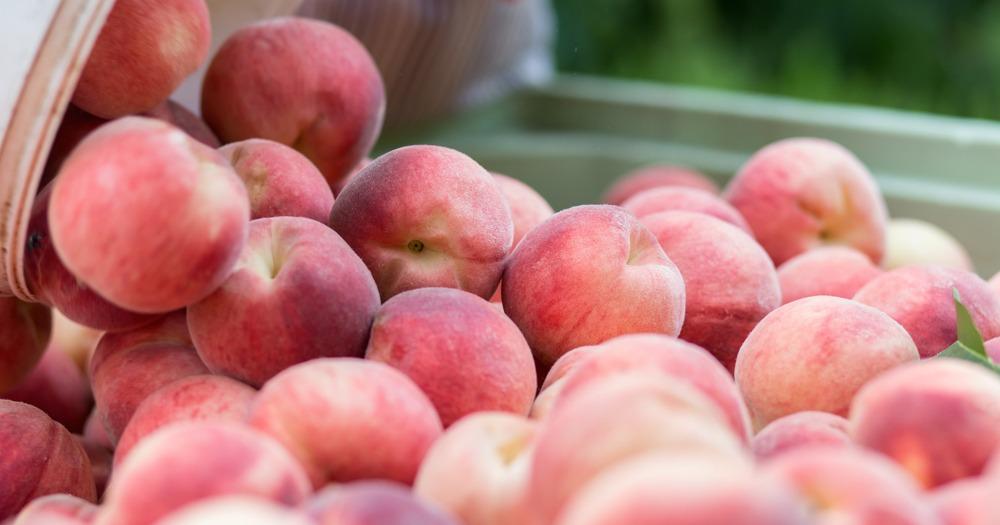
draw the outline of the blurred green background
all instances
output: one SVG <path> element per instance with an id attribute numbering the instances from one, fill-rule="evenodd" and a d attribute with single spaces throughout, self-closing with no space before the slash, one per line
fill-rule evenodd
<path id="1" fill-rule="evenodd" d="M 559 19 L 557 58 L 561 70 L 797 97 L 806 99 L 866 104 L 971 117 L 1000 119 L 1000 1 L 978 0 L 553 0 Z"/>

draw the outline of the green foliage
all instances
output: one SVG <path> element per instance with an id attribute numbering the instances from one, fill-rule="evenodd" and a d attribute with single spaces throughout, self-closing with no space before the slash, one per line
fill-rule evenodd
<path id="1" fill-rule="evenodd" d="M 988 0 L 824 0 L 804 2 L 797 0 L 553 0 L 559 17 L 558 60 L 562 70 L 784 95 L 819 100 L 868 104 L 986 118 L 1000 118 L 1000 2 Z"/>

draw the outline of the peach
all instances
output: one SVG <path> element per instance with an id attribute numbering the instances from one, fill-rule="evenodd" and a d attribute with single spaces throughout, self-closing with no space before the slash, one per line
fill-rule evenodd
<path id="1" fill-rule="evenodd" d="M 709 398 L 685 383 L 664 381 L 662 374 L 635 372 L 597 380 L 556 407 L 538 431 L 529 476 L 526 507 L 537 523 L 551 523 L 576 493 L 603 471 L 625 460 L 654 452 L 668 454 L 674 457 L 710 457 L 721 469 L 749 468 L 749 460 L 739 440 L 729 429 L 724 415 Z"/>
<path id="2" fill-rule="evenodd" d="M 641 219 L 654 214 L 673 211 L 684 211 L 708 215 L 731 224 L 752 236 L 750 228 L 744 219 L 736 209 L 716 195 L 700 190 L 681 187 L 660 187 L 641 192 L 626 200 L 621 206 Z"/>
<path id="3" fill-rule="evenodd" d="M 885 273 L 867 284 L 855 294 L 854 300 L 874 307 L 886 313 L 904 327 L 912 337 L 922 357 L 931 357 L 941 352 L 957 340 L 956 313 L 953 296 L 955 288 L 984 339 L 991 339 L 1000 335 L 1000 298 L 980 277 L 969 271 L 930 265 L 901 267 Z"/>
<path id="4" fill-rule="evenodd" d="M 887 525 L 933 525 L 937 523 L 933 512 L 912 480 L 894 464 L 879 455 L 854 448 L 803 447 L 777 457 L 765 463 L 760 477 L 761 481 L 778 481 L 794 488 L 800 497 L 810 507 L 811 523 L 828 524 Z"/>
<path id="5" fill-rule="evenodd" d="M 85 65 L 73 95 L 73 103 L 89 113 L 105 118 L 113 118 L 149 110 L 166 100 L 185 78 L 196 70 L 206 58 L 211 40 L 211 31 L 208 8 L 204 0 L 116 0 Z"/>
<path id="6" fill-rule="evenodd" d="M 775 419 L 754 436 L 751 446 L 757 460 L 765 460 L 798 448 L 808 446 L 851 446 L 852 442 L 848 432 L 848 421 L 844 417 L 824 412 L 802 411 Z"/>
<path id="7" fill-rule="evenodd" d="M 261 389 L 251 407 L 249 420 L 252 425 L 282 442 L 304 465 L 315 487 L 319 488 L 328 483 L 377 478 L 411 484 L 426 452 L 443 428 L 431 402 L 407 376 L 385 364 L 353 358 L 324 358 L 293 366 L 274 377 Z"/>
<path id="8" fill-rule="evenodd" d="M 749 442 L 750 426 L 747 409 L 731 376 L 726 369 L 705 350 L 692 344 L 666 336 L 650 334 L 636 334 L 618 337 L 593 347 L 582 347 L 564 355 L 550 373 L 559 373 L 560 364 L 567 360 L 575 360 L 575 363 L 569 363 L 565 378 L 555 410 L 568 398 L 591 383 L 611 376 L 640 371 L 665 375 L 670 382 L 684 383 L 694 388 L 713 402 L 722 413 L 733 434 L 743 442 Z M 550 376 L 542 388 L 551 388 Z M 580 358 L 574 358 L 579 352 L 586 352 Z"/>
<path id="9" fill-rule="evenodd" d="M 804 298 L 782 306 L 770 313 L 752 331 L 739 351 L 735 369 L 735 378 L 749 409 L 755 428 L 760 428 L 774 420 L 793 413 L 808 410 L 821 411 L 846 416 L 851 401 L 857 391 L 872 378 L 891 368 L 919 358 L 917 348 L 903 327 L 879 310 L 850 300 L 828 296 Z"/>
<path id="10" fill-rule="evenodd" d="M 244 422 L 249 414 L 249 407 L 256 393 L 254 389 L 242 383 L 221 376 L 197 375 L 176 380 L 152 393 L 138 406 L 122 434 L 114 453 L 114 465 L 120 465 L 134 446 L 147 436 L 167 425 L 182 421 L 198 421 L 202 420 Z"/>
<path id="11" fill-rule="evenodd" d="M 525 415 L 530 411 L 537 385 L 536 373 L 531 350 L 515 324 L 487 301 L 468 292 L 446 288 L 422 288 L 401 293 L 388 300 L 375 315 L 365 358 L 385 363 L 401 371 L 414 381 L 433 403 L 445 428 L 467 414 L 486 410 L 504 411 Z"/>
<path id="12" fill-rule="evenodd" d="M 689 168 L 665 164 L 653 164 L 638 168 L 618 178 L 606 192 L 602 198 L 603 203 L 615 205 L 620 205 L 631 197 L 643 191 L 660 187 L 683 187 L 697 189 L 713 194 L 719 194 L 719 188 L 715 183 L 699 172 Z"/>
<path id="13" fill-rule="evenodd" d="M 172 100 L 168 100 L 141 115 L 155 118 L 171 124 L 181 129 L 192 138 L 205 145 L 212 148 L 219 148 L 221 143 L 214 133 L 202 119 L 184 106 Z"/>
<path id="14" fill-rule="evenodd" d="M 12 525 L 87 525 L 91 524 L 97 512 L 98 508 L 94 503 L 68 494 L 52 494 L 35 499 L 22 510 L 14 521 Z"/>
<path id="15" fill-rule="evenodd" d="M 280 143 L 263 139 L 250 139 L 225 145 L 218 150 L 231 164 L 246 186 L 249 194 L 252 219 L 285 216 L 303 217 L 327 223 L 334 200 L 333 193 L 320 172 L 305 156 L 293 149 Z"/>
<path id="16" fill-rule="evenodd" d="M 74 435 L 74 437 L 84 449 L 90 463 L 98 501 L 102 498 L 105 491 L 111 475 L 114 455 L 110 447 L 102 443 L 91 440 L 85 437 Z"/>
<path id="17" fill-rule="evenodd" d="M 364 46 L 346 31 L 328 22 L 290 17 L 263 21 L 238 30 L 227 39 L 212 60 L 204 78 L 201 105 L 203 118 L 225 143 L 255 138 L 270 139 L 293 147 L 309 158 L 323 174 L 331 187 L 343 179 L 360 160 L 368 154 L 380 131 L 385 111 L 385 94 L 379 71 Z"/>
<path id="18" fill-rule="evenodd" d="M 52 331 L 50 345 L 68 355 L 77 367 L 83 371 L 87 370 L 89 358 L 103 332 L 79 324 L 66 318 L 60 311 L 52 309 Z"/>
<path id="19" fill-rule="evenodd" d="M 304 512 L 281 505 L 259 497 L 235 495 L 215 497 L 188 505 L 156 522 L 156 525 L 299 525 L 316 525 Z"/>
<path id="20" fill-rule="evenodd" d="M 894 459 L 925 487 L 935 487 L 951 481 L 980 474 L 1000 443 L 1000 379 L 988 370 L 971 363 L 954 359 L 941 358 L 909 364 L 881 375 L 862 388 L 851 405 L 851 434 L 858 444 L 880 452 Z"/>
<path id="21" fill-rule="evenodd" d="M 248 243 L 233 272 L 223 284 L 207 298 L 189 307 L 187 316 L 192 338 L 201 358 L 212 372 L 228 375 L 257 387 L 281 371 L 295 364 L 319 357 L 361 357 L 364 353 L 373 316 L 379 307 L 378 291 L 366 266 L 338 234 L 318 222 L 300 217 L 276 217 L 252 221 Z"/>
<path id="22" fill-rule="evenodd" d="M 947 232 L 933 224 L 915 219 L 896 218 L 889 221 L 887 231 L 887 242 L 886 255 L 882 265 L 889 270 L 906 266 L 921 264 L 932 264 L 969 271 L 974 270 L 971 258 L 963 246 Z"/>
<path id="23" fill-rule="evenodd" d="M 1000 337 L 995 337 L 995 338 L 985 341 L 984 345 L 986 353 L 994 363 L 1000 363 Z"/>
<path id="24" fill-rule="evenodd" d="M 4 334 L 0 340 L 0 396 L 25 380 L 42 357 L 50 337 L 52 315 L 50 309 L 42 305 L 24 302 L 12 297 L 0 297 L 0 333 Z"/>
<path id="25" fill-rule="evenodd" d="M 90 364 L 90 376 L 97 410 L 113 443 L 117 442 L 136 409 L 143 400 L 158 389 L 184 377 L 208 373 L 208 370 L 199 358 L 190 340 L 183 311 L 174 313 L 156 323 L 131 331 L 105 335 L 101 338 Z"/>
<path id="26" fill-rule="evenodd" d="M 828 244 L 845 245 L 859 250 L 876 263 L 881 263 L 885 252 L 887 213 L 885 203 L 871 174 L 853 154 L 838 144 L 823 139 L 793 138 L 773 143 L 756 152 L 742 167 L 726 188 L 724 198 L 740 212 L 750 226 L 756 238 L 777 265 L 809 249 Z"/>
<path id="27" fill-rule="evenodd" d="M 88 380 L 68 355 L 50 345 L 37 366 L 19 385 L 0 397 L 30 404 L 42 410 L 50 417 L 71 431 L 77 433 L 82 432 L 84 425 L 93 405 L 93 401 Z"/>
<path id="28" fill-rule="evenodd" d="M 351 170 L 347 175 L 332 187 L 333 192 L 335 197 L 341 193 L 346 185 L 350 182 L 366 167 L 373 162 L 373 158 L 365 156 Z"/>
<path id="29" fill-rule="evenodd" d="M 408 487 L 393 482 L 381 481 L 364 481 L 331 486 L 320 492 L 305 505 L 305 510 L 317 525 L 458 525 L 454 519 L 440 510 L 416 499 Z"/>
<path id="30" fill-rule="evenodd" d="M 608 469 L 579 491 L 556 522 L 560 525 L 657 525 L 661 524 L 680 525 L 724 524 L 731 525 L 804 525 L 808 522 L 804 510 L 788 487 L 774 481 L 762 482 L 754 477 L 748 469 L 734 469 L 730 466 L 701 458 L 662 457 L 654 454 L 633 459 Z"/>
<path id="31" fill-rule="evenodd" d="M 222 156 L 167 123 L 141 117 L 128 117 L 109 123 L 87 136 L 65 162 L 53 186 L 48 213 L 48 224 L 56 253 L 69 271 L 100 295 L 120 307 L 142 313 L 167 312 L 196 302 L 220 285 L 234 265 L 247 236 L 249 206 L 245 187 Z"/>
<path id="32" fill-rule="evenodd" d="M 995 293 L 1000 294 L 1000 272 L 998 272 L 989 279 L 988 283 L 991 288 Z"/>
<path id="33" fill-rule="evenodd" d="M 151 524 L 186 505 L 217 496 L 230 495 L 258 496 L 285 505 L 299 505 L 310 495 L 311 489 L 306 475 L 292 456 L 273 440 L 241 424 L 199 421 L 175 423 L 151 434 L 134 448 L 128 458 L 116 470 L 95 525 L 130 525 Z"/>
<path id="34" fill-rule="evenodd" d="M 537 430 L 537 423 L 520 416 L 498 412 L 480 412 L 463 418 L 450 427 L 432 447 L 424 459 L 414 484 L 414 492 L 418 497 L 436 504 L 466 525 L 503 525 L 523 522 L 522 515 L 532 446 Z"/>
<path id="35" fill-rule="evenodd" d="M 155 320 L 158 315 L 133 312 L 117 306 L 102 297 L 71 273 L 60 259 L 53 244 L 48 225 L 48 213 L 52 184 L 40 191 L 33 205 L 25 243 L 24 258 L 25 275 L 28 286 L 38 301 L 57 309 L 72 321 L 100 331 L 121 331 L 136 328 Z"/>
<path id="36" fill-rule="evenodd" d="M 503 309 L 522 331 L 543 371 L 548 369 L 561 355 L 576 347 L 595 344 L 629 333 L 653 332 L 674 336 L 679 335 L 684 318 L 685 288 L 680 272 L 663 251 L 653 234 L 634 217 L 619 207 L 604 205 L 584 205 L 561 211 L 528 233 L 510 258 L 502 280 Z"/>
<path id="37" fill-rule="evenodd" d="M 1000 523 L 1000 506 L 996 506 L 996 495 L 1000 489 L 1000 481 L 995 477 L 987 477 L 983 477 L 956 481 L 943 486 L 930 493 L 930 501 L 940 520 L 941 525 L 986 525 Z"/>
<path id="38" fill-rule="evenodd" d="M 95 407 L 91 412 L 86 421 L 82 435 L 82 438 L 86 441 L 109 450 L 113 449 L 114 445 L 111 440 L 103 423 L 103 418 Z"/>
<path id="39" fill-rule="evenodd" d="M 753 328 L 766 314 L 781 305 L 781 292 L 776 271 L 768 255 L 749 235 L 727 223 L 706 215 L 688 212 L 667 212 L 647 216 L 642 221 L 657 238 L 665 253 L 676 265 L 684 279 L 686 294 L 685 321 L 679 337 L 707 349 L 729 370 L 733 369 L 740 346 Z"/>
<path id="40" fill-rule="evenodd" d="M 0 463 L 0 476 L 4 490 L 0 492 L 0 521 L 15 515 L 26 505 L 35 498 L 49 494 L 64 493 L 82 498 L 92 503 L 96 499 L 95 488 L 88 459 L 84 451 L 69 432 L 38 409 L 27 404 L 6 400 L 0 400 L 0 448 L 3 452 L 3 459 Z"/>
<path id="41" fill-rule="evenodd" d="M 532 188 L 520 180 L 502 174 L 492 173 L 510 209 L 514 230 L 512 248 L 516 248 L 522 238 L 531 230 L 552 216 L 555 212 L 545 199 Z M 496 303 L 501 303 L 501 292 L 499 286 L 489 301 Z"/>
<path id="42" fill-rule="evenodd" d="M 851 299 L 863 286 L 883 273 L 866 255 L 852 248 L 844 246 L 824 246 L 804 252 L 788 260 L 777 268 L 777 272 L 784 304 L 806 297 L 826 295 Z"/>
<path id="43" fill-rule="evenodd" d="M 472 159 L 457 151 L 437 146 L 410 146 L 391 151 L 372 162 L 337 196 L 329 223 L 354 249 L 372 272 L 384 302 L 402 291 L 431 286 L 459 288 L 486 298 L 495 290 L 503 270 L 504 260 L 512 246 L 513 226 L 510 211 L 497 185 L 490 174 Z"/>

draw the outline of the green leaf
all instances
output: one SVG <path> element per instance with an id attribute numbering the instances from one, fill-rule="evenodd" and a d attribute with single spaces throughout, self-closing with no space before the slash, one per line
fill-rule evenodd
<path id="1" fill-rule="evenodd" d="M 969 361 L 984 367 L 992 371 L 1000 376 L 1000 367 L 991 361 L 988 356 L 982 355 L 967 347 L 961 342 L 957 342 L 952 345 L 937 355 L 938 358 L 954 358 Z"/>
<path id="2" fill-rule="evenodd" d="M 956 318 L 958 341 L 968 350 L 978 355 L 989 363 L 990 361 L 986 353 L 983 338 L 974 323 L 968 310 L 961 301 L 960 295 L 958 289 L 953 287 L 953 294 L 956 312 Z"/>

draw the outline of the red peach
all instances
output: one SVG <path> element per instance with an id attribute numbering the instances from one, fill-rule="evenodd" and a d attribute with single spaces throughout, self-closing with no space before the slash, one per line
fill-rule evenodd
<path id="1" fill-rule="evenodd" d="M 198 421 L 202 420 L 244 422 L 249 414 L 249 407 L 256 393 L 254 389 L 244 384 L 221 376 L 197 375 L 176 380 L 152 393 L 138 406 L 122 434 L 114 453 L 114 465 L 120 465 L 134 446 L 146 437 L 161 428 L 170 424 L 183 421 Z"/>
<path id="2" fill-rule="evenodd" d="M 143 400 L 158 389 L 184 377 L 208 373 L 207 369 L 198 356 L 190 340 L 183 312 L 176 312 L 153 324 L 131 331 L 105 335 L 101 338 L 90 364 L 90 376 L 97 410 L 103 418 L 104 425 L 113 443 L 117 442 L 136 409 Z"/>
<path id="3" fill-rule="evenodd" d="M 156 522 L 157 525 L 316 525 L 303 511 L 287 507 L 262 498 L 242 495 L 213 497 L 187 505 Z"/>
<path id="4" fill-rule="evenodd" d="M 963 246 L 947 232 L 935 225 L 921 220 L 896 218 L 889 221 L 887 232 L 887 248 L 883 266 L 888 270 L 918 264 L 932 264 L 969 271 L 974 270 L 971 258 Z"/>
<path id="5" fill-rule="evenodd" d="M 512 250 L 516 248 L 522 238 L 530 231 L 553 215 L 554 211 L 545 199 L 532 188 L 523 182 L 505 175 L 492 173 L 510 209 L 514 228 Z M 489 300 L 495 303 L 501 303 L 501 291 L 499 286 Z"/>
<path id="6" fill-rule="evenodd" d="M 344 178 L 335 184 L 332 188 L 335 197 L 341 193 L 348 183 L 352 181 L 361 171 L 374 161 L 372 158 L 366 156 L 359 161 Z"/>
<path id="7" fill-rule="evenodd" d="M 228 375 L 257 387 L 281 371 L 295 364 L 319 357 L 361 357 L 364 353 L 373 316 L 379 307 L 378 291 L 368 269 L 341 237 L 321 223 L 300 217 L 276 217 L 252 221 L 248 243 L 233 273 L 212 295 L 188 308 L 187 318 L 195 346 L 204 362 L 212 372 Z"/>
<path id="8" fill-rule="evenodd" d="M 809 249 L 828 244 L 845 245 L 859 250 L 877 263 L 881 263 L 885 251 L 887 214 L 885 204 L 872 176 L 862 163 L 850 152 L 838 144 L 826 140 L 809 138 L 793 138 L 772 143 L 755 153 L 742 167 L 726 189 L 724 196 L 744 217 L 758 240 L 777 265 Z"/>
<path id="9" fill-rule="evenodd" d="M 166 100 L 185 78 L 196 70 L 206 58 L 211 40 L 211 31 L 208 8 L 204 0 L 116 0 L 86 63 L 73 95 L 73 103 L 89 113 L 105 118 L 113 118 L 149 110 Z"/>
<path id="10" fill-rule="evenodd" d="M 458 525 L 454 519 L 440 510 L 417 499 L 408 487 L 393 482 L 381 481 L 363 481 L 330 486 L 319 493 L 305 505 L 305 509 L 317 525 Z"/>
<path id="11" fill-rule="evenodd" d="M 708 215 L 731 224 L 752 236 L 751 229 L 739 212 L 729 204 L 716 195 L 695 189 L 679 187 L 660 187 L 641 192 L 626 200 L 621 206 L 641 219 L 654 214 L 673 211 L 684 211 Z"/>
<path id="12" fill-rule="evenodd" d="M 996 503 L 996 495 L 1000 489 L 1000 481 L 995 477 L 984 477 L 956 481 L 945 485 L 935 490 L 930 493 L 930 501 L 940 520 L 941 525 L 987 525 L 1000 523 L 1000 507 Z"/>
<path id="13" fill-rule="evenodd" d="M 880 310 L 849 300 L 826 295 L 801 299 L 780 307 L 766 316 L 749 335 L 738 354 L 735 370 L 735 378 L 749 409 L 755 428 L 759 428 L 782 416 L 805 410 L 823 411 L 845 416 L 856 392 L 872 378 L 891 368 L 919 358 L 916 346 L 903 328 Z"/>
<path id="14" fill-rule="evenodd" d="M 321 487 L 327 483 L 376 478 L 412 483 L 424 454 L 441 432 L 441 423 L 430 401 L 407 376 L 385 364 L 353 358 L 324 358 L 296 365 L 280 373 L 265 384 L 251 407 L 249 420 L 252 425 L 282 442 L 304 465 L 315 487 Z"/>
<path id="15" fill-rule="evenodd" d="M 538 424 L 523 417 L 499 412 L 481 412 L 464 417 L 449 428 L 435 443 L 425 457 L 414 484 L 414 492 L 419 497 L 436 504 L 453 515 L 466 525 L 503 525 L 524 522 L 522 515 L 532 446 Z"/>
<path id="16" fill-rule="evenodd" d="M 391 151 L 372 162 L 338 195 L 330 217 L 330 224 L 351 246 L 371 270 L 384 301 L 401 292 L 416 288 L 433 286 L 459 288 L 486 298 L 495 290 L 503 270 L 504 260 L 511 248 L 513 232 L 511 215 L 503 196 L 490 174 L 472 159 L 457 151 L 437 146 L 410 146 Z"/>
<path id="17" fill-rule="evenodd" d="M 953 297 L 954 289 L 958 290 L 959 295 L 984 339 L 991 339 L 1000 335 L 1000 297 L 979 277 L 970 271 L 927 265 L 900 268 L 883 274 L 860 289 L 854 297 L 855 301 L 872 306 L 886 313 L 904 327 L 909 333 L 918 347 L 921 357 L 931 357 L 941 352 L 957 340 L 956 312 Z"/>
<path id="18" fill-rule="evenodd" d="M 0 492 L 0 521 L 15 515 L 26 505 L 35 498 L 49 494 L 64 493 L 79 497 L 91 502 L 96 498 L 94 482 L 85 452 L 69 432 L 38 409 L 27 404 L 6 400 L 0 400 L 0 449 L 3 453 L 3 459 L 0 463 L 0 476 L 4 490 Z"/>
<path id="19" fill-rule="evenodd" d="M 30 404 L 42 410 L 50 417 L 71 431 L 77 433 L 82 432 L 84 425 L 93 405 L 93 401 L 88 380 L 68 355 L 50 344 L 37 366 L 19 385 L 0 397 Z"/>
<path id="20" fill-rule="evenodd" d="M 95 407 L 86 420 L 82 437 L 84 441 L 97 445 L 109 450 L 113 449 L 114 445 L 111 441 L 103 422 L 103 418 Z"/>
<path id="21" fill-rule="evenodd" d="M 199 421 L 175 423 L 151 434 L 134 448 L 126 461 L 116 470 L 95 525 L 140 525 L 151 524 L 186 505 L 217 496 L 230 495 L 258 496 L 285 505 L 301 504 L 311 492 L 308 479 L 293 457 L 275 441 L 241 424 Z"/>
<path id="22" fill-rule="evenodd" d="M 57 254 L 69 271 L 100 295 L 120 307 L 143 313 L 167 312 L 193 303 L 206 296 L 227 277 L 246 240 L 249 209 L 245 187 L 219 153 L 193 140 L 174 126 L 143 117 L 127 117 L 107 124 L 88 136 L 65 162 L 53 186 L 48 213 L 48 224 Z"/>
<path id="23" fill-rule="evenodd" d="M 83 448 L 87 456 L 91 466 L 91 470 L 96 490 L 96 495 L 99 502 L 105 491 L 111 475 L 113 462 L 113 453 L 110 447 L 98 442 L 92 441 L 85 437 L 74 435 L 74 437 Z"/>
<path id="24" fill-rule="evenodd" d="M 591 205 L 571 208 L 560 212 L 528 233 L 510 258 L 502 280 L 503 308 L 523 333 L 533 350 L 542 370 L 546 370 L 563 354 L 576 347 L 600 343 L 616 336 L 631 333 L 652 332 L 674 336 L 679 335 L 684 318 L 685 295 L 683 278 L 677 268 L 666 255 L 651 232 L 629 213 L 615 206 Z"/>
<path id="25" fill-rule="evenodd" d="M 757 460 L 765 460 L 798 448 L 808 446 L 850 446 L 852 442 L 848 432 L 848 421 L 844 417 L 824 412 L 802 411 L 775 419 L 754 436 L 751 446 Z"/>
<path id="26" fill-rule="evenodd" d="M 978 365 L 954 359 L 940 358 L 910 364 L 888 372 L 876 378 L 859 391 L 851 406 L 851 434 L 858 444 L 880 452 L 894 459 L 925 487 L 935 487 L 954 480 L 981 474 L 992 453 L 1000 447 L 1000 378 Z"/>
<path id="27" fill-rule="evenodd" d="M 777 268 L 777 272 L 784 304 L 806 297 L 826 295 L 851 299 L 863 286 L 883 273 L 866 255 L 852 248 L 844 246 L 826 246 L 809 250 L 790 259 Z"/>
<path id="28" fill-rule="evenodd" d="M 634 195 L 646 190 L 661 187 L 685 187 L 697 189 L 713 194 L 719 194 L 719 188 L 714 182 L 695 170 L 683 167 L 664 164 L 653 164 L 632 171 L 617 179 L 601 198 L 603 203 L 615 205 L 620 205 Z"/>
<path id="29" fill-rule="evenodd" d="M 385 107 L 384 87 L 376 65 L 362 44 L 346 31 L 335 25 L 316 20 L 290 17 L 267 20 L 242 28 L 227 39 L 211 62 L 204 79 L 201 104 L 203 117 L 225 143 L 254 138 L 265 138 L 291 146 L 310 158 L 332 187 L 341 180 L 371 149 L 381 129 Z"/>
<path id="30" fill-rule="evenodd" d="M 715 524 L 738 525 L 805 525 L 809 523 L 803 509 L 789 488 L 775 481 L 763 482 L 755 478 L 748 469 L 733 469 L 731 465 L 701 458 L 662 457 L 655 455 L 639 457 L 610 468 L 580 490 L 555 523 L 559 525 L 661 525 L 700 525 Z"/>
<path id="31" fill-rule="evenodd" d="M 677 266 L 684 280 L 686 293 L 685 321 L 679 337 L 707 349 L 729 370 L 733 370 L 740 346 L 753 328 L 766 314 L 781 305 L 781 292 L 776 271 L 766 252 L 749 235 L 727 223 L 706 215 L 688 212 L 667 212 L 647 216 L 642 221 L 657 238 L 665 253 Z"/>
<path id="32" fill-rule="evenodd" d="M 277 142 L 263 139 L 250 139 L 225 145 L 218 150 L 231 164 L 246 186 L 249 194 L 252 219 L 285 216 L 303 217 L 327 223 L 334 200 L 333 193 L 320 172 L 305 156 L 293 149 Z"/>
<path id="33" fill-rule="evenodd" d="M 20 512 L 12 525 L 91 525 L 98 509 L 94 503 L 68 494 L 52 494 L 35 499 Z"/>
<path id="34" fill-rule="evenodd" d="M 155 118 L 171 124 L 179 128 L 192 138 L 205 145 L 212 148 L 219 148 L 221 143 L 214 133 L 202 119 L 184 106 L 172 100 L 168 100 L 141 115 Z"/>
<path id="35" fill-rule="evenodd" d="M 486 300 L 464 291 L 445 288 L 422 288 L 401 293 L 387 301 L 375 316 L 366 354 L 367 359 L 383 362 L 403 372 L 415 382 L 433 403 L 445 428 L 467 414 L 487 410 L 504 411 L 525 415 L 530 411 L 537 385 L 536 373 L 531 350 L 515 324 Z"/>
<path id="36" fill-rule="evenodd" d="M 564 359 L 573 359 L 576 353 L 587 352 L 568 368 L 555 410 L 570 397 L 591 383 L 610 376 L 639 371 L 662 374 L 672 382 L 684 383 L 694 388 L 713 402 L 722 413 L 734 435 L 744 443 L 749 442 L 750 426 L 747 409 L 729 372 L 705 350 L 692 344 L 665 336 L 649 334 L 634 334 L 615 338 L 594 347 L 582 347 L 564 355 L 553 369 L 554 372 Z M 546 385 L 551 386 L 547 376 Z"/>
<path id="37" fill-rule="evenodd" d="M 0 297 L 0 333 L 4 334 L 0 340 L 0 396 L 24 380 L 31 372 L 41 358 L 49 341 L 51 328 L 51 310 L 43 305 L 23 302 L 13 297 Z"/>

